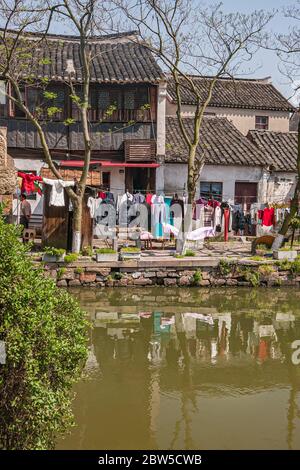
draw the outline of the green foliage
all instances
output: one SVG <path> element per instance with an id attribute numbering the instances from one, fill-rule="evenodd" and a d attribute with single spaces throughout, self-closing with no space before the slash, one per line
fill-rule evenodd
<path id="1" fill-rule="evenodd" d="M 182 259 L 186 256 L 179 254 L 175 254 L 175 256 L 173 256 L 177 259 Z"/>
<path id="2" fill-rule="evenodd" d="M 40 60 L 39 63 L 41 65 L 50 65 L 52 62 L 50 58 L 44 58 Z"/>
<path id="3" fill-rule="evenodd" d="M 221 259 L 219 263 L 219 269 L 220 273 L 222 276 L 226 276 L 231 273 L 232 269 L 232 263 L 228 261 L 225 259 Z"/>
<path id="4" fill-rule="evenodd" d="M 47 114 L 49 118 L 50 116 L 50 118 L 54 116 L 54 115 L 59 113 L 62 112 L 62 109 L 55 106 L 51 106 L 53 107 L 48 107 L 47 110 Z"/>
<path id="5" fill-rule="evenodd" d="M 300 260 L 298 257 L 296 260 L 291 263 L 291 267 L 290 269 L 293 274 L 300 274 Z"/>
<path id="6" fill-rule="evenodd" d="M 117 251 L 110 248 L 100 248 L 96 250 L 96 253 L 99 254 L 115 254 L 116 252 Z M 131 248 L 130 251 L 133 251 Z M 122 250 L 124 250 L 123 248 Z"/>
<path id="7" fill-rule="evenodd" d="M 248 260 L 259 261 L 265 261 L 265 258 L 261 256 L 256 255 L 248 258 L 250 259 Z"/>
<path id="8" fill-rule="evenodd" d="M 45 246 L 44 251 L 47 255 L 52 256 L 59 258 L 65 254 L 65 249 L 61 249 L 53 247 L 46 247 Z"/>
<path id="9" fill-rule="evenodd" d="M 75 119 L 71 118 L 68 118 L 63 121 L 63 122 L 65 126 L 69 126 L 75 123 Z"/>
<path id="10" fill-rule="evenodd" d="M 66 268 L 64 267 L 60 267 L 62 268 L 59 268 L 57 272 L 57 277 L 59 281 L 65 273 L 66 272 Z"/>
<path id="11" fill-rule="evenodd" d="M 199 270 L 197 270 L 193 275 L 192 280 L 192 284 L 196 286 L 200 286 L 199 285 L 203 278 L 202 272 Z"/>
<path id="12" fill-rule="evenodd" d="M 123 274 L 120 272 L 113 272 L 111 275 L 111 279 L 114 280 L 121 280 L 123 278 Z"/>
<path id="13" fill-rule="evenodd" d="M 141 251 L 140 248 L 134 247 L 124 247 L 119 250 L 123 253 L 139 253 Z"/>
<path id="14" fill-rule="evenodd" d="M 82 274 L 84 271 L 85 270 L 81 267 L 78 267 L 74 270 L 75 274 Z"/>
<path id="15" fill-rule="evenodd" d="M 289 271 L 291 269 L 292 263 L 292 262 L 287 259 L 284 260 L 276 261 L 276 266 L 278 266 L 280 270 L 285 271 Z"/>
<path id="16" fill-rule="evenodd" d="M 90 246 L 87 246 L 83 247 L 82 251 L 82 255 L 84 256 L 88 256 L 92 257 L 93 255 L 93 248 Z"/>
<path id="17" fill-rule="evenodd" d="M 196 254 L 193 250 L 189 250 L 189 249 L 185 251 L 185 256 L 188 257 L 195 257 L 196 255 Z"/>
<path id="18" fill-rule="evenodd" d="M 44 91 L 43 96 L 47 99 L 52 100 L 57 98 L 57 93 L 48 91 Z"/>
<path id="19" fill-rule="evenodd" d="M 269 264 L 265 264 L 258 267 L 258 273 L 264 277 L 272 277 L 276 271 L 276 270 L 273 265 Z"/>
<path id="20" fill-rule="evenodd" d="M 71 263 L 76 262 L 78 258 L 78 254 L 76 253 L 69 253 L 71 254 L 67 254 L 64 259 L 65 263 Z"/>
<path id="21" fill-rule="evenodd" d="M 290 227 L 295 230 L 300 229 L 300 218 L 299 216 L 295 216 L 294 219 L 293 217 L 290 223 Z"/>
<path id="22" fill-rule="evenodd" d="M 260 274 L 258 271 L 246 270 L 244 274 L 245 280 L 250 283 L 253 287 L 258 287 L 260 284 L 261 275 Z"/>
<path id="23" fill-rule="evenodd" d="M 18 240 L 20 229 L 13 225 L 5 224 L 0 216 L 0 340 L 4 341 L 6 348 L 6 363 L 0 366 L 0 449 L 16 450 L 49 449 L 54 448 L 57 437 L 66 431 L 73 422 L 73 417 L 71 408 L 72 386 L 80 378 L 82 369 L 87 356 L 87 323 L 84 318 L 84 313 L 79 307 L 77 302 L 65 290 L 56 288 L 54 280 L 45 277 L 42 268 L 36 268 L 27 254 L 27 247 Z"/>

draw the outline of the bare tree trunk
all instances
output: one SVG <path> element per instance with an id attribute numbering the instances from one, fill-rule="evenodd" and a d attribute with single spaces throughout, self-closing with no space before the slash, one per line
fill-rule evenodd
<path id="1" fill-rule="evenodd" d="M 72 246 L 72 252 L 77 253 L 79 253 L 81 248 L 81 244 L 82 216 L 82 198 L 78 198 L 74 204 L 73 213 L 73 225 Z"/>
<path id="2" fill-rule="evenodd" d="M 272 246 L 272 249 L 275 250 L 279 249 L 281 247 L 285 237 L 287 233 L 292 219 L 297 215 L 299 207 L 300 189 L 300 121 L 299 119 L 298 130 L 298 143 L 297 166 L 297 171 L 298 175 L 297 176 L 298 180 L 296 186 L 293 198 L 291 202 L 290 212 L 286 216 L 282 226 Z"/>

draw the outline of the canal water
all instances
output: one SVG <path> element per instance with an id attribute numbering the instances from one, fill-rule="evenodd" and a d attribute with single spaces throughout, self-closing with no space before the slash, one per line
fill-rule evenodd
<path id="1" fill-rule="evenodd" d="M 115 289 L 93 290 L 81 289 L 72 292 L 86 311 L 93 325 L 90 335 L 89 357 L 85 369 L 85 376 L 77 386 L 74 407 L 76 427 L 56 445 L 60 449 L 300 449 L 300 364 L 296 365 L 298 355 L 292 348 L 293 341 L 300 340 L 300 291 L 279 289 L 228 289 L 216 290 L 156 288 L 140 289 L 119 288 Z"/>

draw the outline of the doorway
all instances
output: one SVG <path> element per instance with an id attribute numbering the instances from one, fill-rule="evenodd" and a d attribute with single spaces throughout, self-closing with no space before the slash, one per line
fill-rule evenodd
<path id="1" fill-rule="evenodd" d="M 235 204 L 240 204 L 242 207 L 243 211 L 247 212 L 250 210 L 251 204 L 256 203 L 257 201 L 257 183 L 241 182 L 236 182 L 235 185 Z"/>
<path id="2" fill-rule="evenodd" d="M 138 168 L 126 168 L 125 181 L 125 185 L 127 190 L 131 193 L 137 192 L 139 191 L 144 192 L 148 191 L 150 192 L 155 190 L 155 168 Z"/>

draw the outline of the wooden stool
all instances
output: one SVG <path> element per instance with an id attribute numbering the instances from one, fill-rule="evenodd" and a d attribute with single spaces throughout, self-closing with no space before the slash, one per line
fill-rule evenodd
<path id="1" fill-rule="evenodd" d="M 23 234 L 23 242 L 30 242 L 30 241 L 34 242 L 36 235 L 36 230 L 34 229 L 24 229 Z"/>

